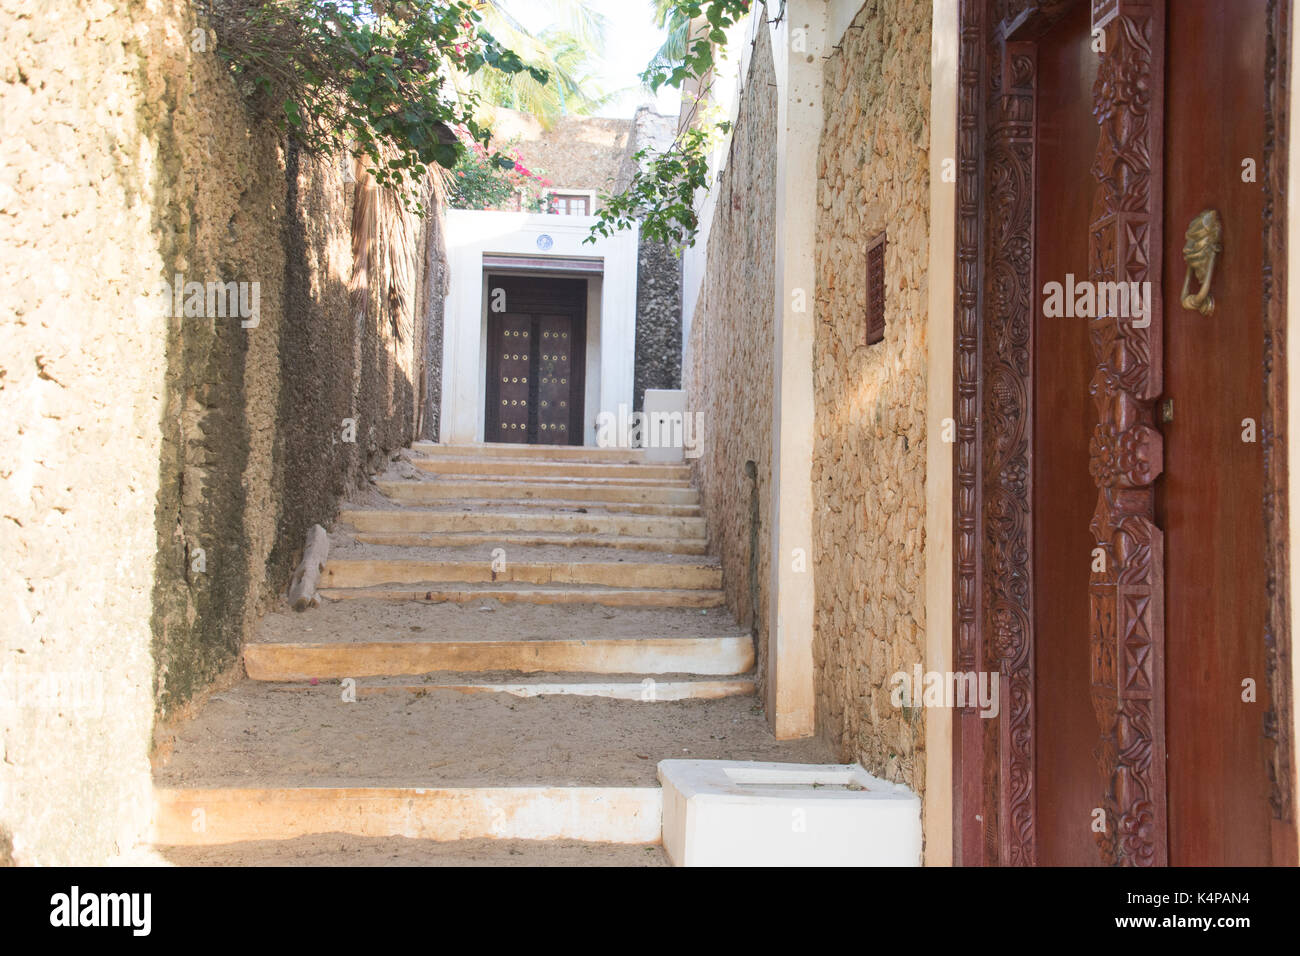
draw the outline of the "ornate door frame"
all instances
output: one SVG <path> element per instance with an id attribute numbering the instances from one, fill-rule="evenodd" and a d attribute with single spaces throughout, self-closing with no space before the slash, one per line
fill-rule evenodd
<path id="1" fill-rule="evenodd" d="M 1037 41 L 1076 2 L 1090 2 L 1093 27 L 1106 37 L 1092 104 L 1101 129 L 1095 171 L 1099 181 L 1089 238 L 1090 279 L 1152 282 L 1151 325 L 1110 317 L 1091 321 L 1094 368 L 1091 391 L 1099 414 L 1090 445 L 1090 470 L 1099 490 L 1091 528 L 1108 570 L 1092 574 L 1089 591 L 1093 705 L 1098 717 L 1098 796 L 1109 826 L 1098 837 L 1100 859 L 1115 865 L 1161 865 L 1168 862 L 1165 810 L 1163 535 L 1154 522 L 1154 485 L 1163 465 L 1162 441 L 1153 419 L 1162 379 L 1162 262 L 1164 27 L 1166 0 L 960 0 L 954 381 L 957 440 L 954 458 L 954 667 L 960 671 L 997 669 L 1004 702 L 997 718 L 984 720 L 973 707 L 954 713 L 954 859 L 962 865 L 1037 863 L 1032 534 L 1034 171 Z M 1294 857 L 1295 816 L 1292 789 L 1285 389 L 1285 191 L 1291 0 L 1269 0 L 1265 185 L 1265 347 L 1263 432 L 1269 613 L 1266 635 L 1272 708 L 1265 725 L 1274 742 L 1271 804 L 1278 823 L 1273 858 Z"/>

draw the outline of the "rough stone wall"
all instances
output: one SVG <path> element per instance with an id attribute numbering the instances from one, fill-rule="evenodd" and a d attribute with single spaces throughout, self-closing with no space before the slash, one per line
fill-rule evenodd
<path id="1" fill-rule="evenodd" d="M 341 165 L 300 159 L 273 130 L 251 119 L 212 46 L 196 51 L 196 25 L 186 0 L 65 0 L 52 4 L 0 0 L 0 39 L 9 55 L 0 72 L 1 152 L 6 174 L 0 186 L 0 574 L 0 733 L 0 856 L 29 864 L 97 863 L 129 850 L 144 836 L 149 811 L 151 738 L 155 718 L 166 718 L 233 664 L 252 621 L 282 593 L 308 525 L 333 517 L 337 498 L 414 432 L 423 326 L 415 299 L 426 259 L 423 225 L 409 219 L 379 247 L 383 263 L 406 264 L 407 302 L 384 295 L 386 283 L 372 281 L 364 297 L 353 293 L 352 217 L 356 187 L 345 186 Z M 257 282 L 257 317 L 167 314 L 162 283 Z M 357 444 L 342 441 L 344 417 L 356 418 Z"/>
<path id="2" fill-rule="evenodd" d="M 924 662 L 924 500 L 926 447 L 926 296 L 928 251 L 930 4 L 927 0 L 868 0 L 824 68 L 824 122 L 819 161 L 815 374 L 816 430 L 813 466 L 816 608 L 814 642 L 818 732 L 872 772 L 924 792 L 924 715 L 891 705 L 891 675 Z M 884 228 L 887 232 L 884 342 L 865 346 L 865 245 Z"/>
<path id="3" fill-rule="evenodd" d="M 634 410 L 643 410 L 645 389 L 681 389 L 682 333 L 682 261 L 673 246 L 644 239 L 639 240 L 634 374 Z M 665 149 L 673 143 L 677 128 L 677 117 L 659 115 L 648 107 L 640 107 L 633 118 L 634 135 L 630 143 L 616 183 L 616 190 L 620 191 L 628 185 L 636 171 L 635 154 L 643 148 Z"/>
<path id="4" fill-rule="evenodd" d="M 641 240 L 638 245 L 637 301 L 636 318 L 634 372 L 634 410 L 643 410 L 645 389 L 676 389 L 681 387 L 682 331 L 681 300 L 682 280 L 682 262 L 672 247 L 660 242 Z"/>
<path id="5" fill-rule="evenodd" d="M 498 106 L 486 114 L 493 130 L 493 145 L 501 145 L 518 139 L 520 153 L 526 165 L 541 172 L 558 189 L 596 190 L 597 194 L 613 190 L 633 138 L 633 121 L 629 119 L 576 116 L 563 117 L 547 130 L 534 116 Z"/>
<path id="6" fill-rule="evenodd" d="M 155 142 L 135 111 L 143 93 L 135 51 L 143 42 L 166 43 L 166 35 L 138 32 L 141 3 L 121 4 L 133 15 L 115 16 L 113 3 L 0 1 L 0 43 L 7 53 L 0 67 L 0 325 L 0 682 L 0 744 L 0 859 L 53 863 L 97 860 L 129 847 L 147 820 L 149 801 L 148 745 L 153 709 L 150 633 L 155 535 L 167 329 L 161 310 L 149 300 L 165 270 L 154 233 L 155 189 L 161 174 Z"/>
<path id="7" fill-rule="evenodd" d="M 773 376 L 773 313 L 775 297 L 775 159 L 777 107 L 773 63 L 767 31 L 762 30 L 753 54 L 724 174 L 718 188 L 717 208 L 708 243 L 705 277 L 692 323 L 686 383 L 688 411 L 705 412 L 703 453 L 694 463 L 713 549 L 720 555 L 728 604 L 742 625 L 757 632 L 758 678 L 765 676 L 768 638 L 769 542 Z M 757 524 L 750 517 L 756 480 L 758 504 Z M 756 479 L 745 475 L 748 461 L 754 462 Z"/>

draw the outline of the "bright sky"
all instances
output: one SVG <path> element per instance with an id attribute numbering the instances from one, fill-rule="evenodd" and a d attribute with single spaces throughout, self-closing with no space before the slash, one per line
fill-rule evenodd
<path id="1" fill-rule="evenodd" d="M 663 32 L 654 25 L 651 3 L 647 0 L 586 0 L 587 6 L 604 15 L 606 22 L 605 47 L 596 71 L 604 90 L 609 91 L 630 87 L 630 92 L 618 97 L 597 114 L 612 117 L 631 117 L 638 106 L 650 101 L 651 95 L 640 88 L 639 75 L 663 41 Z M 548 0 L 505 0 L 504 6 L 529 29 L 535 32 L 549 25 L 564 25 L 564 4 Z M 664 88 L 655 102 L 658 113 L 676 115 L 680 100 L 678 90 Z"/>

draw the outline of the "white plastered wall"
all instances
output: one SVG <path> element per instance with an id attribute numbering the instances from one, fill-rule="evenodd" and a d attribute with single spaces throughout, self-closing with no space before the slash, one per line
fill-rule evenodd
<path id="1" fill-rule="evenodd" d="M 632 408 L 637 277 L 638 230 L 630 229 L 585 245 L 594 218 L 489 211 L 449 210 L 447 216 L 449 287 L 444 313 L 441 440 L 451 445 L 484 441 L 484 405 L 487 359 L 486 339 L 487 313 L 484 255 L 520 255 L 551 258 L 598 258 L 603 260 L 603 275 L 588 275 L 587 369 L 584 443 L 594 445 L 596 416 L 603 410 L 617 415 L 620 403 Z M 538 239 L 549 235 L 549 248 L 539 248 Z"/>

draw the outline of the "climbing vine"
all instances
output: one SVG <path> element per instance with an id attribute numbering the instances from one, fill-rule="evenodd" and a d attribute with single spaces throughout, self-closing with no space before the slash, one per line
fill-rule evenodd
<path id="1" fill-rule="evenodd" d="M 644 237 L 677 246 L 692 245 L 699 225 L 694 205 L 697 194 L 709 187 L 709 155 L 716 143 L 732 129 L 730 121 L 718 118 L 706 105 L 717 51 L 726 41 L 726 30 L 749 14 L 750 0 L 675 0 L 678 14 L 693 24 L 684 57 L 675 63 L 654 63 L 641 78 L 655 93 L 665 85 L 680 89 L 692 79 L 700 86 L 691 113 L 671 145 L 663 151 L 644 149 L 636 153 L 637 171 L 627 187 L 617 195 L 604 195 L 587 243 L 638 224 Z"/>

